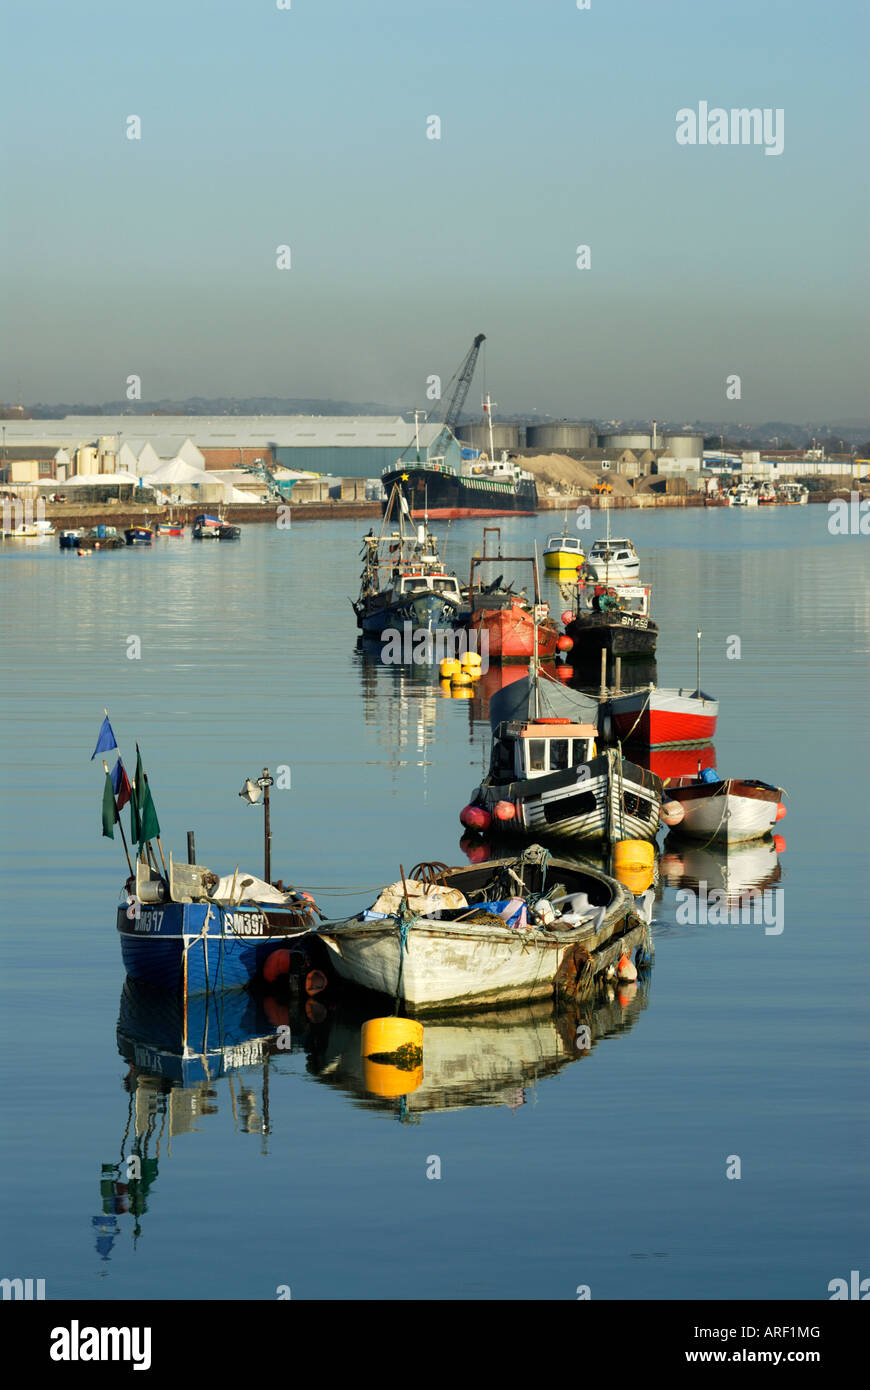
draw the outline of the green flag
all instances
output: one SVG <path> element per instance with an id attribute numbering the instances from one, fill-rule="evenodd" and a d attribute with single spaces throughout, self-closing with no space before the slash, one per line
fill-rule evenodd
<path id="1" fill-rule="evenodd" d="M 102 833 L 104 837 L 114 838 L 114 824 L 117 818 L 114 793 L 110 774 L 107 770 L 102 803 Z"/>
<path id="2" fill-rule="evenodd" d="M 140 825 L 139 842 L 140 848 L 146 841 L 159 837 L 160 833 L 160 828 L 152 797 L 146 778 L 139 800 Z"/>
<path id="3" fill-rule="evenodd" d="M 160 829 L 153 801 L 142 764 L 141 756 L 137 743 L 137 755 L 134 798 L 135 802 L 135 812 L 130 811 L 135 821 L 135 834 L 140 850 L 146 841 L 158 837 L 160 833 Z"/>

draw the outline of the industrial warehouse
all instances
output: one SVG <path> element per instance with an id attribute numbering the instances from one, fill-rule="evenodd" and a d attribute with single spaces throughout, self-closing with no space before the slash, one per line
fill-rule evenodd
<path id="1" fill-rule="evenodd" d="M 869 471 L 866 461 L 844 458 L 825 459 L 818 450 L 732 453 L 704 448 L 704 435 L 688 431 L 660 433 L 655 421 L 649 430 L 610 428 L 569 420 L 521 424 L 487 420 L 455 426 L 455 432 L 442 423 L 415 423 L 400 416 L 67 416 L 58 420 L 12 418 L 3 422 L 0 449 L 0 482 L 20 496 L 50 495 L 71 488 L 82 502 L 113 494 L 131 499 L 135 490 L 152 488 L 169 500 L 232 504 L 260 502 L 275 494 L 275 484 L 297 504 L 331 501 L 375 502 L 382 498 L 381 476 L 405 460 L 436 455 L 457 472 L 477 458 L 508 458 L 537 476 L 540 499 L 603 490 L 627 497 L 647 491 L 676 494 L 702 490 L 710 477 L 727 473 L 736 478 L 861 478 Z"/>

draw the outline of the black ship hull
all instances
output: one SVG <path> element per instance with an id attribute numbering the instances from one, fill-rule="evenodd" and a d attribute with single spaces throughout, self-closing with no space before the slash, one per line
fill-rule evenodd
<path id="1" fill-rule="evenodd" d="M 388 494 L 394 484 L 400 484 L 414 518 L 427 514 L 431 520 L 513 514 L 534 515 L 538 506 L 537 489 L 533 479 L 518 479 L 458 474 L 448 467 L 430 467 L 411 465 L 385 474 L 382 481 Z"/>

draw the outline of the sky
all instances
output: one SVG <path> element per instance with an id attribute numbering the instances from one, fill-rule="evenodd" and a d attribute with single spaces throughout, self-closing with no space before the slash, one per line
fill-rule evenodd
<path id="1" fill-rule="evenodd" d="M 469 406 L 488 388 L 499 412 L 602 419 L 847 420 L 868 418 L 867 6 L 860 0 L 593 0 L 582 10 L 571 0 L 325 0 L 139 0 L 6 0 L 0 165 L 0 402 L 99 402 L 124 398 L 131 374 L 141 379 L 141 399 L 276 395 L 429 406 L 427 380 L 437 374 L 445 387 L 478 331 L 488 335 Z M 716 107 L 782 110 L 783 150 L 768 156 L 763 145 L 678 144 L 676 113 Z M 279 247 L 289 247 L 289 268 L 278 268 Z M 588 246 L 588 268 L 577 268 L 579 246 Z"/>

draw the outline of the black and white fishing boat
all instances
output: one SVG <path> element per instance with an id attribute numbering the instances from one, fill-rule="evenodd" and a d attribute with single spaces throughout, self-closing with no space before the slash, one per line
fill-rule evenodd
<path id="1" fill-rule="evenodd" d="M 459 818 L 469 829 L 487 830 L 494 823 L 503 831 L 578 841 L 652 840 L 658 829 L 664 783 L 656 775 L 622 757 L 621 748 L 598 750 L 598 703 L 593 697 L 567 688 L 533 662 L 528 677 L 515 681 L 493 695 L 489 703 L 492 740 L 490 769 Z"/>

